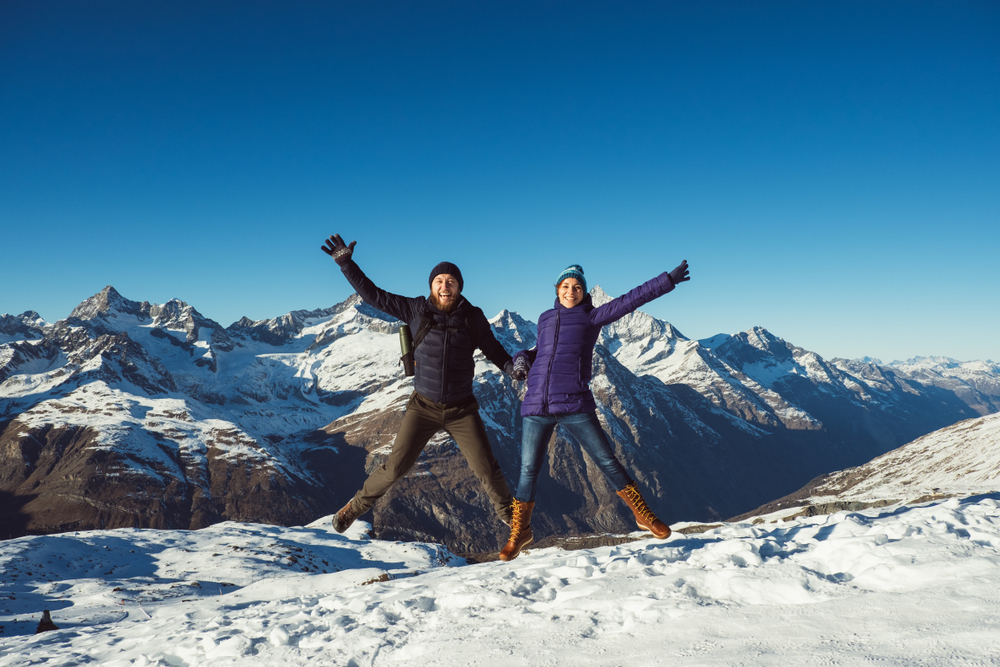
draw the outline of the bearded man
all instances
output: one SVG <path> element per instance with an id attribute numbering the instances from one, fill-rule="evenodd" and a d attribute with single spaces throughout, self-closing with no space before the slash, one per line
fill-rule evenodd
<path id="1" fill-rule="evenodd" d="M 328 239 L 322 249 L 336 261 L 348 281 L 365 303 L 407 324 L 414 333 L 414 391 L 409 400 L 390 455 L 384 464 L 372 472 L 362 488 L 333 518 L 334 528 L 341 534 L 360 516 L 369 510 L 414 464 L 428 442 L 437 432 L 444 430 L 453 438 L 487 493 L 499 518 L 510 525 L 512 495 L 492 451 L 473 391 L 475 364 L 473 356 L 477 346 L 492 363 L 509 375 L 514 373 L 512 358 L 495 338 L 492 328 L 481 309 L 470 304 L 462 295 L 464 280 L 457 266 L 449 262 L 440 262 L 429 275 L 430 295 L 410 298 L 390 293 L 375 286 L 352 259 L 355 241 L 347 245 L 336 233 Z"/>

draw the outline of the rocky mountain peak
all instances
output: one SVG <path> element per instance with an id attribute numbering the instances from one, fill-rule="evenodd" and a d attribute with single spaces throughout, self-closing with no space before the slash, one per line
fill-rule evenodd
<path id="1" fill-rule="evenodd" d="M 741 364 L 767 363 L 792 359 L 794 347 L 762 327 L 756 326 L 748 330 L 731 336 L 727 341 L 718 346 L 717 353 L 731 363 Z"/>
<path id="2" fill-rule="evenodd" d="M 84 320 L 91 320 L 103 316 L 113 318 L 120 314 L 134 315 L 140 317 L 144 317 L 149 307 L 148 302 L 140 303 L 126 299 L 112 286 L 108 285 L 100 292 L 84 301 L 73 310 L 69 317 Z"/>
<path id="3" fill-rule="evenodd" d="M 342 302 L 333 306 L 331 310 L 334 314 L 342 312 L 346 310 L 363 304 L 364 303 L 360 296 L 356 293 L 352 293 L 349 297 Z"/>
<path id="4" fill-rule="evenodd" d="M 532 348 L 536 344 L 537 336 L 537 328 L 535 324 L 525 320 L 517 313 L 504 309 L 496 316 L 489 320 L 495 331 L 495 335 L 509 352 Z"/>
<path id="5" fill-rule="evenodd" d="M 153 319 L 153 324 L 157 327 L 170 330 L 183 331 L 187 334 L 187 340 L 194 341 L 200 338 L 204 340 L 211 339 L 213 345 L 231 349 L 233 344 L 219 324 L 213 320 L 205 317 L 194 308 L 185 302 L 178 299 L 172 299 L 161 305 L 153 305 L 148 308 L 148 313 Z M 211 332 L 207 337 L 199 333 L 202 328 Z"/>
<path id="6" fill-rule="evenodd" d="M 26 338 L 33 338 L 40 335 L 47 324 L 36 311 L 27 311 L 17 316 L 13 316 L 6 314 L 0 314 L 0 335 L 15 337 L 22 336 Z"/>
<path id="7" fill-rule="evenodd" d="M 683 341 L 688 339 L 667 321 L 660 320 L 640 310 L 637 310 L 604 327 L 601 339 L 605 344 L 613 338 L 623 343 L 631 343 L 644 341 L 648 343 L 654 340 L 659 340 L 667 342 L 679 340 Z"/>
<path id="8" fill-rule="evenodd" d="M 160 326 L 173 322 L 183 322 L 191 319 L 195 316 L 201 317 L 195 309 L 185 302 L 178 299 L 172 299 L 161 305 L 159 304 L 151 306 L 150 314 L 154 319 L 154 323 Z"/>
<path id="9" fill-rule="evenodd" d="M 591 298 L 592 302 L 595 307 L 602 305 L 612 300 L 612 297 L 605 292 L 599 285 L 595 285 L 590 291 Z"/>
<path id="10" fill-rule="evenodd" d="M 339 314 L 342 310 L 339 305 L 331 308 L 312 310 L 295 310 L 275 318 L 264 320 L 254 321 L 244 317 L 227 328 L 227 332 L 248 337 L 259 342 L 264 342 L 274 345 L 283 345 L 302 333 L 305 328 L 315 322 Z"/>
<path id="11" fill-rule="evenodd" d="M 745 332 L 747 342 L 750 344 L 761 349 L 767 349 L 775 343 L 784 343 L 781 339 L 773 335 L 765 328 L 759 326 L 755 326 Z"/>

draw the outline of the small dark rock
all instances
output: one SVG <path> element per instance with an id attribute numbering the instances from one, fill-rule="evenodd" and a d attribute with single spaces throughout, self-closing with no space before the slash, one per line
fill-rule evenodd
<path id="1" fill-rule="evenodd" d="M 51 619 L 50 613 L 48 610 L 44 610 L 40 621 L 36 630 L 36 634 L 52 630 L 57 630 L 58 628 Z"/>

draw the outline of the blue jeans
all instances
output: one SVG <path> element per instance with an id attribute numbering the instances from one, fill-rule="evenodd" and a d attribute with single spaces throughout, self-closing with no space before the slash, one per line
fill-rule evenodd
<path id="1" fill-rule="evenodd" d="M 521 454 L 522 460 L 519 484 L 514 498 L 522 502 L 530 502 L 535 499 L 538 478 L 544 461 L 547 445 L 556 426 L 560 425 L 587 453 L 605 474 L 616 490 L 620 490 L 633 482 L 616 457 L 602 428 L 595 412 L 575 413 L 524 417 L 523 422 Z"/>

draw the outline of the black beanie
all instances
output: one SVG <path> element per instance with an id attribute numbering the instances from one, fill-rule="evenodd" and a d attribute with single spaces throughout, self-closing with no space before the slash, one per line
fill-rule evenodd
<path id="1" fill-rule="evenodd" d="M 429 280 L 429 285 L 433 283 L 434 278 L 438 275 L 443 274 L 451 274 L 458 282 L 460 291 L 464 290 L 464 281 L 461 273 L 458 267 L 454 264 L 450 262 L 442 262 L 435 266 L 430 275 Z"/>

